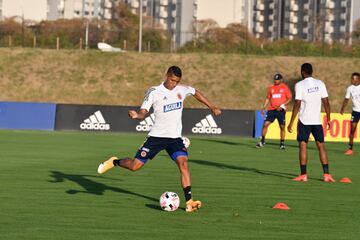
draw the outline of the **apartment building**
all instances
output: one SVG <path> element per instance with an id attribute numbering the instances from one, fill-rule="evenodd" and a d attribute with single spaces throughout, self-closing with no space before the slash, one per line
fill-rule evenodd
<path id="1" fill-rule="evenodd" d="M 309 41 L 325 41 L 331 43 L 335 41 L 346 42 L 350 39 L 349 37 L 352 30 L 351 26 L 355 20 L 353 16 L 356 11 L 360 12 L 359 0 L 256 0 L 254 7 L 254 26 L 253 31 L 256 37 L 261 38 L 265 38 L 275 40 L 282 38 L 293 39 L 303 39 Z"/>
<path id="2" fill-rule="evenodd" d="M 2 20 L 6 18 L 13 17 L 15 17 L 33 20 L 38 21 L 46 19 L 47 13 L 47 0 L 30 0 L 32 1 L 26 0 L 0 0 L 0 19 Z"/>

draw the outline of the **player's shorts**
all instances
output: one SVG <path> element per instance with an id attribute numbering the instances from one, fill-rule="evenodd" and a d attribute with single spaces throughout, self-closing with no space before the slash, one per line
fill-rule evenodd
<path id="1" fill-rule="evenodd" d="M 280 125 L 285 125 L 285 117 L 286 111 L 284 110 L 280 111 L 274 110 L 268 110 L 266 113 L 265 117 L 265 121 L 268 121 L 272 123 L 275 119 L 277 119 Z"/>
<path id="2" fill-rule="evenodd" d="M 305 125 L 300 122 L 302 121 L 298 121 L 297 130 L 297 140 L 298 142 L 302 142 L 303 141 L 307 143 L 309 139 L 310 133 L 312 134 L 315 140 L 321 143 L 325 142 L 324 141 L 324 134 L 322 125 Z"/>
<path id="3" fill-rule="evenodd" d="M 352 111 L 351 119 L 351 123 L 358 123 L 360 118 L 360 112 Z"/>
<path id="4" fill-rule="evenodd" d="M 171 159 L 175 161 L 176 160 L 178 156 L 188 156 L 187 150 L 184 145 L 182 138 L 165 138 L 155 137 L 149 136 L 145 142 L 139 149 L 136 154 L 135 157 L 145 164 L 149 159 L 153 159 L 160 151 L 165 150 L 171 158 Z"/>

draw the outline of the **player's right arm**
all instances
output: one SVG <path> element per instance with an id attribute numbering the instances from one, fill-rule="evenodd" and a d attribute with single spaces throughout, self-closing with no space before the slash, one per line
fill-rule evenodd
<path id="1" fill-rule="evenodd" d="M 144 99 L 139 111 L 131 110 L 128 111 L 128 114 L 131 119 L 136 119 L 143 120 L 146 116 L 152 106 L 154 97 L 153 98 L 154 91 L 157 89 L 153 87 L 149 89 L 148 90 L 144 97 Z"/>
<path id="2" fill-rule="evenodd" d="M 261 109 L 261 113 L 263 117 L 264 115 L 265 111 L 269 103 L 270 102 L 268 96 L 265 100 L 265 101 Z"/>
<path id="3" fill-rule="evenodd" d="M 287 128 L 288 132 L 292 133 L 293 129 L 293 125 L 300 108 L 303 97 L 302 94 L 302 88 L 300 83 L 297 83 L 295 86 L 295 102 L 293 106 L 292 114 L 291 119 L 289 123 Z"/>
<path id="4" fill-rule="evenodd" d="M 143 120 L 148 112 L 146 109 L 140 109 L 139 111 L 131 110 L 128 111 L 129 117 L 132 119 L 136 119 Z"/>

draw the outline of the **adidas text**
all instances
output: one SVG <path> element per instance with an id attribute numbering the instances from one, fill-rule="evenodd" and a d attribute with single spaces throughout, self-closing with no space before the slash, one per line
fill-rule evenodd
<path id="1" fill-rule="evenodd" d="M 195 125 L 196 126 L 192 128 L 192 133 L 209 134 L 222 134 L 222 129 L 218 127 L 212 115 L 207 115 L 207 116 Z"/>
<path id="2" fill-rule="evenodd" d="M 193 133 L 197 133 L 214 134 L 222 134 L 222 129 L 220 128 L 204 127 L 193 127 L 192 130 Z"/>
<path id="3" fill-rule="evenodd" d="M 109 124 L 95 123 L 81 123 L 80 126 L 81 129 L 84 130 L 110 130 L 110 126 Z"/>
<path id="4" fill-rule="evenodd" d="M 96 112 L 83 121 L 84 122 L 80 124 L 80 129 L 85 130 L 110 130 L 110 124 L 107 124 L 101 112 L 100 111 L 96 111 Z"/>

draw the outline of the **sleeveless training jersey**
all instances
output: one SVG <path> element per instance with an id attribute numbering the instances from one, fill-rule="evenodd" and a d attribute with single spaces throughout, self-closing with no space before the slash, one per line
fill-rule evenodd
<path id="1" fill-rule="evenodd" d="M 145 95 L 143 103 L 140 109 L 146 109 L 148 112 L 152 106 L 153 108 L 155 117 L 154 124 L 151 129 L 148 135 L 153 137 L 176 138 L 181 137 L 182 127 L 182 118 L 183 102 L 187 96 L 195 94 L 195 89 L 189 86 L 179 84 L 172 90 L 167 89 L 162 83 L 158 86 L 150 88 Z"/>

